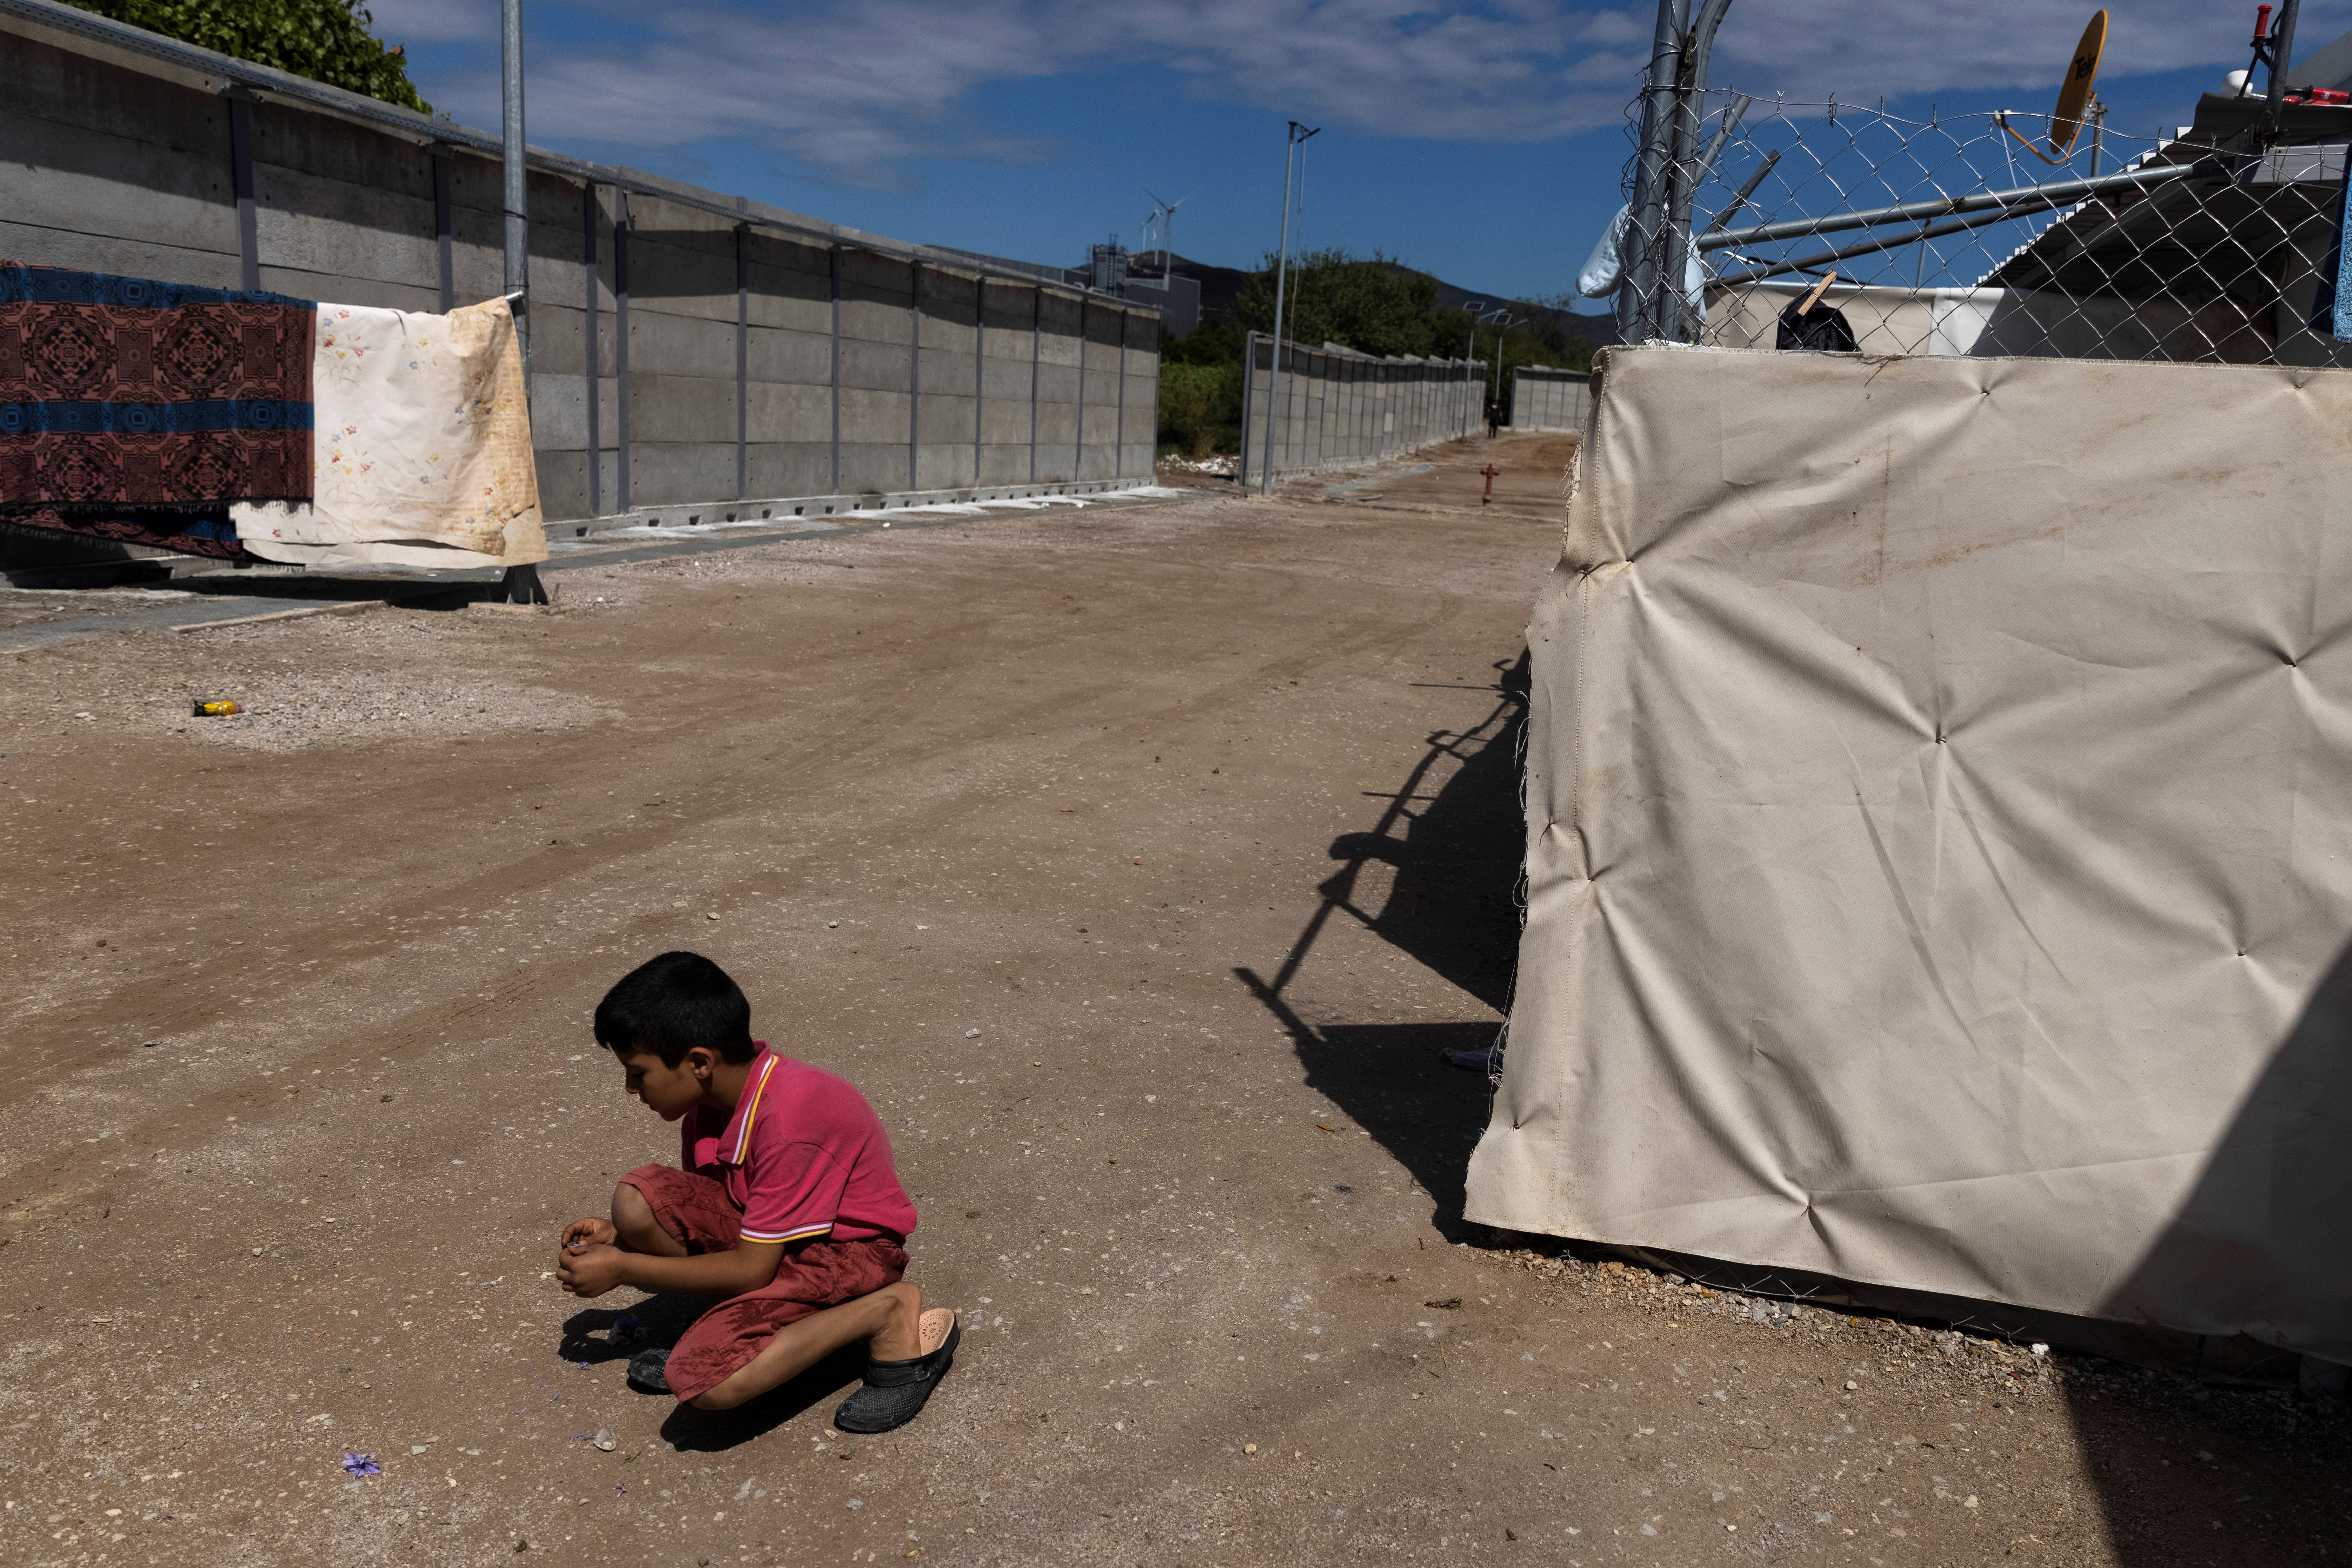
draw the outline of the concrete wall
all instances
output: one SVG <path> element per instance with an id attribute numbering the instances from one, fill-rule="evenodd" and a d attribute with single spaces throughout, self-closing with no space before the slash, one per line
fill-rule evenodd
<path id="1" fill-rule="evenodd" d="M 1588 373 L 1542 367 L 1522 366 L 1514 371 L 1510 425 L 1516 431 L 1582 431 L 1591 405 Z"/>
<path id="2" fill-rule="evenodd" d="M 920 493 L 990 497 L 1150 479 L 1158 373 L 1158 316 L 1148 308 L 947 258 L 716 193 L 614 170 L 605 182 L 539 168 L 530 173 L 530 338 L 533 431 L 545 514 L 585 527 L 661 507 L 715 521 L 750 507 L 819 512 L 887 504 Z M 0 254 L 22 261 L 236 288 L 251 263 L 261 287 L 327 302 L 430 311 L 497 295 L 502 286 L 499 163 L 472 150 L 352 117 L 264 94 L 250 103 L 254 254 L 248 258 L 237 215 L 228 78 L 142 54 L 11 15 L 0 18 L 0 142 L 9 161 Z"/>
<path id="3" fill-rule="evenodd" d="M 1482 418 L 1486 371 L 1483 362 L 1366 355 L 1284 342 L 1276 378 L 1273 339 L 1252 333 L 1244 351 L 1249 371 L 1244 382 L 1242 483 L 1260 480 L 1270 466 L 1275 477 L 1376 464 L 1416 448 L 1465 435 Z"/>

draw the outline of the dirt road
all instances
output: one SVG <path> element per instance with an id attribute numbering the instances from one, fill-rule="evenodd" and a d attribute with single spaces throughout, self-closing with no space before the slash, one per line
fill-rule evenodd
<path id="1" fill-rule="evenodd" d="M 1285 492 L 837 532 L 658 560 L 567 557 L 554 613 L 393 611 L 176 634 L 142 625 L 14 651 L 0 739 L 10 921 L 0 1249 L 17 1297 L 0 1389 L 0 1558 L 18 1563 L 2278 1563 L 2344 1558 L 2343 1426 L 2315 1406 L 1722 1296 L 1461 1225 L 1461 1170 L 1486 1113 L 1486 1082 L 1440 1055 L 1489 1041 L 1508 996 L 1517 836 L 1510 685 L 1527 609 L 1557 549 L 1560 439 L 1524 437 L 1438 451 L 1372 485 L 1344 476 Z M 628 1308 L 674 1334 L 691 1307 L 623 1292 L 581 1304 L 549 1278 L 561 1223 L 603 1208 L 617 1172 L 677 1155 L 673 1133 L 627 1099 L 585 1023 L 604 986 L 645 956 L 680 946 L 710 953 L 744 981 L 764 1038 L 860 1082 L 883 1113 L 922 1217 L 913 1276 L 969 1324 L 960 1364 L 920 1422 L 883 1438 L 842 1438 L 826 1423 L 856 1368 L 839 1364 L 726 1418 L 629 1393 L 604 1331 Z M 246 702 L 242 719 L 190 719 L 196 695 Z M 1506 468 L 1488 507 L 1475 469 Z"/>

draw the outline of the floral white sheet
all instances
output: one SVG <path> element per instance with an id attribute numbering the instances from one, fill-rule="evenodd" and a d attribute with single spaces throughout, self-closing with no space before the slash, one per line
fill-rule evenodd
<path id="1" fill-rule="evenodd" d="M 520 565 L 548 559 L 537 490 L 524 380 L 512 315 L 504 298 L 440 315 L 321 303 L 318 308 L 313 374 L 315 491 L 311 504 L 238 505 L 232 514 L 246 549 L 266 559 L 306 564 Z"/>

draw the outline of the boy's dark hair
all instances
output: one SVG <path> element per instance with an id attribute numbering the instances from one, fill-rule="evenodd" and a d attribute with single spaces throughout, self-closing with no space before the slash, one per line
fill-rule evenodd
<path id="1" fill-rule="evenodd" d="M 750 1030 L 750 1005 L 743 992 L 718 964 L 696 953 L 675 950 L 654 957 L 625 976 L 610 989 L 594 1011 L 593 1032 L 598 1044 L 619 1054 L 653 1054 L 674 1069 L 695 1046 L 709 1048 L 730 1064 L 749 1061 L 757 1052 Z"/>

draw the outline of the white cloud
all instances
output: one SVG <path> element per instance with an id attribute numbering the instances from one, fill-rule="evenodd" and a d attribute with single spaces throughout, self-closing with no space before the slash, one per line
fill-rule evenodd
<path id="1" fill-rule="evenodd" d="M 897 184 L 910 160 L 954 156 L 1021 161 L 1039 149 L 977 124 L 967 101 L 979 87 L 1151 63 L 1173 69 L 1201 94 L 1360 133 L 1467 141 L 1532 141 L 1619 123 L 1647 49 L 1655 13 L 1640 5 L 1603 10 L 1544 0 L 831 0 L 765 5 L 712 3 L 646 10 L 614 0 L 533 0 L 530 117 L 534 141 L 667 152 L 720 138 L 750 141 L 848 183 Z M 2035 0 L 1979 0 L 1969 10 L 1902 0 L 1737 0 L 1717 47 L 1715 85 L 1857 100 L 1941 90 L 2028 89 L 2053 85 L 2087 13 Z M 2243 19 L 2189 0 L 2153 0 L 2115 18 L 2105 71 L 2110 77 L 2231 59 L 2242 53 Z M 495 8 L 479 0 L 378 0 L 378 29 L 389 39 L 494 39 Z M 494 61 L 470 76 L 426 84 L 437 105 L 478 122 L 496 119 Z M 2305 53 L 2335 34 L 2352 0 L 2331 0 L 2306 12 Z"/>

